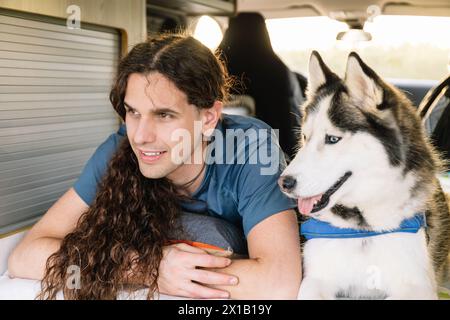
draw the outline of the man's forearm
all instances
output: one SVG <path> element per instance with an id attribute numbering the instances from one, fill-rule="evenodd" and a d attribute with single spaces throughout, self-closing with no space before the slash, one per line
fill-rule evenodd
<path id="1" fill-rule="evenodd" d="M 51 255 L 59 250 L 61 243 L 61 239 L 45 237 L 47 238 L 40 238 L 26 244 L 22 244 L 23 249 L 20 247 L 15 250 L 9 259 L 8 265 L 8 269 L 10 276 L 15 277 L 29 279 L 42 280 L 44 276 L 47 260 Z"/>
<path id="2" fill-rule="evenodd" d="M 222 269 L 216 269 L 216 271 L 233 275 L 239 278 L 239 283 L 235 286 L 216 286 L 214 287 L 228 291 L 232 299 L 290 299 L 296 297 L 298 290 L 297 282 L 300 283 L 300 274 L 287 274 L 283 270 L 283 266 L 271 264 L 259 259 L 241 259 L 234 260 L 230 266 Z M 62 240 L 54 238 L 40 238 L 26 245 L 26 250 L 18 250 L 9 261 L 9 272 L 11 276 L 16 277 L 30 279 L 42 280 L 44 275 L 47 261 L 50 256 L 59 250 Z M 140 286 L 148 286 L 148 280 L 140 272 L 136 272 L 140 268 L 133 268 L 124 275 L 124 283 Z"/>
<path id="3" fill-rule="evenodd" d="M 217 269 L 216 271 L 233 275 L 239 278 L 239 283 L 235 286 L 215 286 L 213 287 L 228 291 L 232 299 L 295 299 L 297 296 L 301 279 L 301 270 L 288 270 L 284 264 L 279 262 L 271 262 L 260 259 L 243 259 L 241 260 L 234 260 L 230 266 L 222 269 Z"/>
<path id="4" fill-rule="evenodd" d="M 31 241 L 22 247 L 27 249 L 18 248 L 15 250 L 9 260 L 8 269 L 10 276 L 17 278 L 31 279 L 36 280 L 42 280 L 44 276 L 48 258 L 54 253 L 58 251 L 61 245 L 62 239 L 48 238 L 41 238 Z M 129 270 L 124 276 L 125 281 L 127 284 L 140 285 L 138 286 L 146 285 L 146 280 L 141 273 L 135 272 L 136 269 L 131 268 L 135 270 Z"/>

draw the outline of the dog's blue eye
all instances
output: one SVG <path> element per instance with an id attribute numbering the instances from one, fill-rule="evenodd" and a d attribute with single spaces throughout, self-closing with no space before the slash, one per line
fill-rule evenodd
<path id="1" fill-rule="evenodd" d="M 325 144 L 335 144 L 341 140 L 341 137 L 334 136 L 330 135 L 326 135 L 325 138 Z"/>

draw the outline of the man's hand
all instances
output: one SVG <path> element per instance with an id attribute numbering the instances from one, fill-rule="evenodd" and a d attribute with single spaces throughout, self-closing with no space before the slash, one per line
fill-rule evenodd
<path id="1" fill-rule="evenodd" d="M 218 298 L 229 298 L 230 294 L 226 291 L 210 288 L 207 285 L 224 285 L 228 286 L 237 284 L 238 280 L 236 277 L 226 274 L 200 269 L 203 268 L 211 268 L 218 269 L 228 267 L 231 263 L 231 259 L 224 257 L 219 257 L 208 254 L 203 250 L 183 243 L 179 243 L 165 247 L 162 260 L 159 269 L 159 276 L 158 280 L 159 292 L 164 294 L 194 298 L 207 298 L 211 299 Z"/>

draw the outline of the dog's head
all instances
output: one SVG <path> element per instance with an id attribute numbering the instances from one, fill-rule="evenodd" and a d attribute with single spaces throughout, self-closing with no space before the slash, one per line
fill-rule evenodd
<path id="1" fill-rule="evenodd" d="M 429 184 L 435 160 L 422 131 L 420 121 L 408 99 L 396 89 L 384 81 L 353 52 L 349 55 L 344 79 L 340 78 L 327 67 L 318 53 L 314 51 L 310 57 L 307 100 L 302 107 L 304 115 L 298 153 L 280 177 L 279 184 L 284 193 L 293 198 L 297 198 L 300 212 L 343 227 L 365 227 L 377 225 L 386 218 L 378 214 L 366 215 L 370 209 L 383 210 L 391 206 L 388 212 L 394 212 L 398 206 L 413 205 L 410 199 Z M 395 217 L 396 222 L 404 217 Z"/>

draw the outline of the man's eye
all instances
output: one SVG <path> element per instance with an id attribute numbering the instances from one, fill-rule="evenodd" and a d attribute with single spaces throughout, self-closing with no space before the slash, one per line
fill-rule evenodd
<path id="1" fill-rule="evenodd" d="M 132 109 L 126 108 L 126 113 L 127 113 L 134 116 L 140 115 L 139 114 L 136 110 Z"/>
<path id="2" fill-rule="evenodd" d="M 160 113 L 159 116 L 160 118 L 165 119 L 169 119 L 173 116 L 168 113 Z"/>
<path id="3" fill-rule="evenodd" d="M 306 142 L 306 138 L 305 134 L 302 134 L 303 142 Z"/>
<path id="4" fill-rule="evenodd" d="M 335 144 L 341 140 L 341 137 L 334 136 L 330 135 L 327 134 L 325 137 L 325 144 Z"/>

